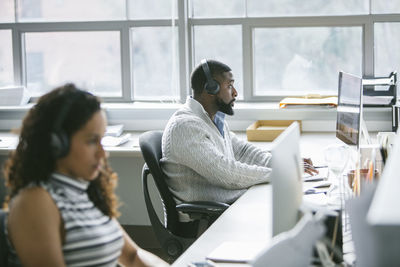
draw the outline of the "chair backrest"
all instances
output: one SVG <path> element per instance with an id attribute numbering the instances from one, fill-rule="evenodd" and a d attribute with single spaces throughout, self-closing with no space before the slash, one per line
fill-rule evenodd
<path id="1" fill-rule="evenodd" d="M 1 210 L 0 211 L 0 266 L 7 266 L 7 262 L 8 248 L 5 234 L 5 230 L 6 224 L 5 226 L 5 221 L 7 214 L 5 211 Z"/>
<path id="2" fill-rule="evenodd" d="M 139 138 L 139 143 L 142 154 L 147 165 L 153 177 L 161 198 L 164 208 L 164 217 L 167 229 L 169 229 L 172 233 L 176 233 L 178 230 L 179 219 L 178 214 L 176 210 L 176 203 L 168 186 L 166 182 L 167 177 L 162 170 L 160 164 L 160 160 L 162 156 L 162 152 L 161 143 L 163 131 L 149 131 L 142 134 Z"/>

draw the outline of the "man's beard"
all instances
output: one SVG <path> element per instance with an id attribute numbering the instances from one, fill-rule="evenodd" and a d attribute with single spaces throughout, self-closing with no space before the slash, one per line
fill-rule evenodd
<path id="1" fill-rule="evenodd" d="M 217 103 L 218 109 L 219 111 L 224 113 L 228 115 L 233 115 L 234 113 L 233 109 L 231 104 L 233 103 L 234 99 L 227 104 L 223 102 L 223 100 L 219 98 L 217 98 Z"/>

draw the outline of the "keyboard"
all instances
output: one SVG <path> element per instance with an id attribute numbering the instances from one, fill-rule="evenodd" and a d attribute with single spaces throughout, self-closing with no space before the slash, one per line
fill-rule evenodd
<path id="1" fill-rule="evenodd" d="M 311 174 L 305 173 L 303 175 L 303 181 L 306 182 L 311 182 L 327 180 L 328 176 L 329 170 L 326 166 L 325 168 L 318 168 L 319 173 L 314 175 L 309 175 Z"/>

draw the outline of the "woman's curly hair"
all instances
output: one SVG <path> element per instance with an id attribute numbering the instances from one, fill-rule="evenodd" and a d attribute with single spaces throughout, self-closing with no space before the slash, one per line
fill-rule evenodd
<path id="1" fill-rule="evenodd" d="M 57 158 L 54 155 L 54 150 L 51 144 L 51 135 L 56 131 L 55 126 L 59 127 L 68 138 L 68 140 L 90 120 L 95 113 L 101 110 L 101 104 L 98 98 L 88 92 L 78 89 L 72 84 L 67 84 L 51 91 L 40 98 L 38 102 L 28 113 L 23 121 L 18 144 L 16 150 L 12 151 L 8 159 L 5 164 L 4 175 L 9 192 L 5 204 L 6 207 L 9 202 L 20 190 L 33 183 L 38 185 L 42 182 L 47 182 L 55 170 Z M 105 159 L 102 167 L 103 171 L 90 183 L 87 191 L 90 199 L 104 214 L 110 217 L 117 217 L 119 214 L 117 210 L 118 205 L 118 201 L 114 191 L 117 181 L 117 176 L 112 170 Z M 68 108 L 64 107 L 69 104 Z"/>

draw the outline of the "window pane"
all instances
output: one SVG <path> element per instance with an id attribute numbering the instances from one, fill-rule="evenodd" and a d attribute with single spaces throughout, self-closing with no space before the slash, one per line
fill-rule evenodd
<path id="1" fill-rule="evenodd" d="M 178 87 L 178 74 L 177 38 L 177 29 L 172 30 L 172 27 L 142 27 L 131 29 L 132 37 L 132 55 L 134 99 L 153 100 L 164 100 L 179 99 L 180 95 Z"/>
<path id="2" fill-rule="evenodd" d="M 192 0 L 192 16 L 195 17 L 243 17 L 245 14 L 245 0 Z"/>
<path id="3" fill-rule="evenodd" d="M 393 71 L 400 72 L 400 23 L 376 23 L 374 27 L 375 27 L 375 54 L 374 58 L 375 66 L 375 76 L 387 76 Z"/>
<path id="4" fill-rule="evenodd" d="M 12 85 L 14 84 L 13 67 L 13 62 L 12 39 L 12 35 L 11 30 L 0 30 L 0 87 L 5 86 Z"/>
<path id="5" fill-rule="evenodd" d="M 205 58 L 218 60 L 230 66 L 235 80 L 235 87 L 238 92 L 238 99 L 243 99 L 243 71 L 242 67 L 243 63 L 242 56 L 242 39 L 241 26 L 236 25 L 232 26 L 194 26 L 194 64 L 196 65 L 200 63 L 201 59 Z"/>
<path id="6" fill-rule="evenodd" d="M 174 17 L 177 17 L 177 0 L 170 1 L 172 0 L 129 0 L 129 17 L 132 19 L 146 19 L 163 18 L 163 19 L 172 17 L 172 9 L 174 13 Z"/>
<path id="7" fill-rule="evenodd" d="M 89 90 L 95 94 L 102 96 L 118 97 L 122 95 L 121 83 L 120 36 L 119 32 L 113 32 L 61 32 L 29 33 L 25 33 L 26 57 L 27 87 L 32 95 L 37 96 L 44 94 L 55 87 L 63 84 L 67 82 L 72 82 L 83 89 Z"/>
<path id="8" fill-rule="evenodd" d="M 0 23 L 3 22 L 15 22 L 14 13 L 14 0 L 1 0 L 0 3 Z"/>
<path id="9" fill-rule="evenodd" d="M 60 0 L 56 1 L 52 0 L 17 0 L 18 4 L 18 16 L 20 21 L 82 21 L 105 20 L 118 20 L 126 18 L 125 5 L 125 0 L 115 0 L 111 1 L 107 0 Z"/>
<path id="10" fill-rule="evenodd" d="M 372 0 L 371 3 L 372 13 L 376 14 L 395 13 L 400 13 L 400 0 L 392 0 L 388 1 L 376 0 Z"/>
<path id="11" fill-rule="evenodd" d="M 248 16 L 295 16 L 318 15 L 332 15 L 365 14 L 369 14 L 369 0 L 351 0 L 353 1 L 345 0 L 303 0 L 299 2 L 298 0 L 248 0 Z"/>
<path id="12" fill-rule="evenodd" d="M 261 95 L 274 94 L 278 95 L 295 94 L 300 94 L 316 92 L 321 93 L 337 93 L 338 72 L 341 70 L 357 75 L 361 75 L 362 65 L 362 27 L 316 27 L 314 28 L 258 28 L 254 30 L 255 46 L 254 50 L 255 74 L 255 95 Z"/>

